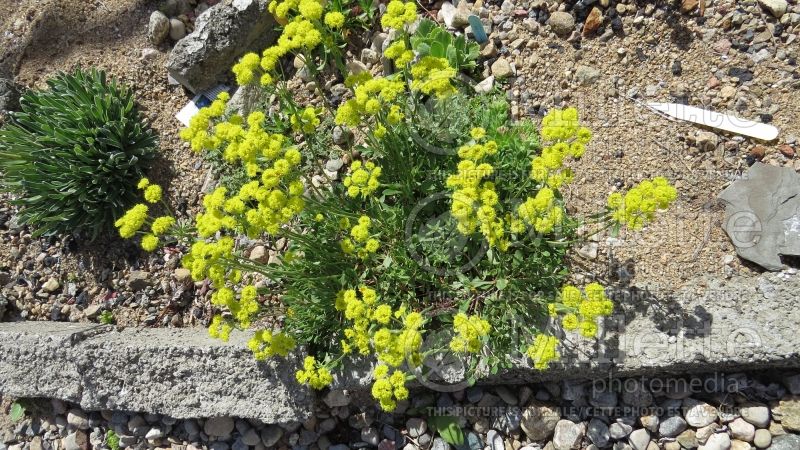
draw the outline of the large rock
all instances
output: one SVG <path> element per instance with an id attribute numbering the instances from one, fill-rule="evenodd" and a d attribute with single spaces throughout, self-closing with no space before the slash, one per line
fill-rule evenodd
<path id="1" fill-rule="evenodd" d="M 800 255 L 800 176 L 791 167 L 776 167 L 756 162 L 743 178 L 735 181 L 718 196 L 726 205 L 723 227 L 734 244 L 738 255 L 772 271 L 778 271 L 784 267 L 779 255 Z"/>
<path id="2" fill-rule="evenodd" d="M 272 43 L 276 37 L 274 30 L 275 22 L 272 16 L 267 10 L 268 0 L 234 0 L 222 2 L 212 7 L 198 18 L 193 32 L 178 42 L 170 54 L 167 63 L 168 72 L 176 80 L 193 92 L 198 92 L 212 87 L 227 76 L 238 58 L 247 51 L 261 51 Z"/>

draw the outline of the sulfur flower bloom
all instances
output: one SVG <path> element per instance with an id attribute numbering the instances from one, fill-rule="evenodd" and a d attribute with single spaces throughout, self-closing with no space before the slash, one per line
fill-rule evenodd
<path id="1" fill-rule="evenodd" d="M 143 236 L 141 240 L 141 245 L 144 250 L 150 252 L 154 251 L 158 247 L 159 241 L 158 237 L 151 234 L 146 234 L 148 235 Z"/>
<path id="2" fill-rule="evenodd" d="M 404 26 L 413 23 L 417 18 L 416 4 L 412 1 L 407 2 L 405 3 L 400 0 L 391 0 L 387 6 L 387 10 L 381 19 L 381 23 L 384 28 L 388 28 L 402 30 Z"/>
<path id="3" fill-rule="evenodd" d="M 164 217 L 159 217 L 154 220 L 151 229 L 152 233 L 156 236 L 164 235 L 175 223 L 175 218 L 168 216 L 162 216 Z"/>
<path id="4" fill-rule="evenodd" d="M 326 26 L 331 27 L 329 28 L 337 29 L 341 28 L 344 24 L 345 20 L 345 15 L 337 11 L 333 11 L 326 14 L 324 18 L 324 22 Z"/>
<path id="5" fill-rule="evenodd" d="M 548 368 L 551 362 L 556 361 L 560 358 L 560 354 L 557 350 L 558 340 L 555 336 L 551 336 L 543 334 L 538 334 L 534 339 L 533 343 L 529 346 L 526 352 L 527 356 L 532 360 L 536 369 L 540 370 L 544 370 Z"/>
<path id="6" fill-rule="evenodd" d="M 491 327 L 487 320 L 482 319 L 476 315 L 468 316 L 463 313 L 458 313 L 453 320 L 453 326 L 456 334 L 450 342 L 450 349 L 457 353 L 477 353 L 480 349 L 481 339 L 488 336 Z"/>
<path id="7" fill-rule="evenodd" d="M 396 370 L 389 376 L 389 368 L 385 365 L 380 364 L 374 369 L 373 374 L 375 378 L 371 391 L 374 398 L 378 400 L 381 407 L 384 411 L 391 411 L 395 409 L 397 405 L 396 400 L 407 400 L 409 392 L 405 386 L 406 376 L 404 372 Z"/>
<path id="8" fill-rule="evenodd" d="M 286 357 L 290 351 L 294 349 L 296 345 L 295 340 L 289 335 L 283 332 L 275 333 L 269 330 L 258 330 L 248 342 L 248 347 L 253 353 L 256 360 L 262 360 L 277 355 Z"/>
<path id="9" fill-rule="evenodd" d="M 152 203 L 156 203 L 161 200 L 162 196 L 162 190 L 159 185 L 151 184 L 144 190 L 144 197 L 147 202 Z"/>
<path id="10" fill-rule="evenodd" d="M 354 198 L 358 196 L 365 198 L 372 194 L 380 185 L 379 178 L 382 172 L 381 167 L 376 166 L 373 162 L 369 161 L 363 164 L 359 161 L 354 161 L 351 165 L 349 171 L 349 175 L 344 179 L 343 183 L 347 190 L 347 195 Z"/>
<path id="11" fill-rule="evenodd" d="M 148 216 L 148 207 L 144 204 L 137 204 L 129 210 L 119 219 L 115 223 L 115 227 L 119 228 L 119 232 L 121 237 L 126 239 L 132 237 L 144 224 Z"/>
<path id="12" fill-rule="evenodd" d="M 296 372 L 296 378 L 299 383 L 303 384 L 307 384 L 313 388 L 319 390 L 329 385 L 333 382 L 333 378 L 329 370 L 318 362 L 316 360 L 313 356 L 307 356 L 304 361 L 304 367 Z"/>
<path id="13" fill-rule="evenodd" d="M 611 211 L 613 220 L 620 224 L 626 225 L 630 228 L 636 230 L 640 229 L 647 223 L 653 220 L 657 210 L 667 208 L 677 199 L 677 191 L 664 177 L 657 177 L 651 180 L 645 180 L 632 188 L 624 195 L 617 193 L 610 194 L 607 203 L 608 207 Z"/>

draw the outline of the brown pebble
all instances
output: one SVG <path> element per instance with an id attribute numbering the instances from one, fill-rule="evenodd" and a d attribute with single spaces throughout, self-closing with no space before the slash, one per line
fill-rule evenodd
<path id="1" fill-rule="evenodd" d="M 766 148 L 762 145 L 755 145 L 750 151 L 750 155 L 757 159 L 757 160 L 761 160 L 765 155 L 766 151 Z"/>
<path id="2" fill-rule="evenodd" d="M 795 151 L 792 147 L 787 144 L 782 144 L 784 145 L 779 146 L 779 150 L 785 157 L 789 158 L 793 158 L 795 155 Z"/>

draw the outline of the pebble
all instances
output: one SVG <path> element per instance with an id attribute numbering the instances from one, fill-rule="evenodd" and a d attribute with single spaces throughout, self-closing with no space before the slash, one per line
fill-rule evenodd
<path id="1" fill-rule="evenodd" d="M 608 425 L 603 421 L 597 418 L 593 418 L 589 423 L 587 429 L 587 436 L 597 447 L 604 448 L 608 444 L 610 436 Z"/>
<path id="2" fill-rule="evenodd" d="M 582 65 L 578 65 L 575 71 L 575 78 L 578 83 L 584 86 L 588 86 L 593 84 L 599 79 L 601 74 L 599 70 L 590 66 Z"/>
<path id="3" fill-rule="evenodd" d="M 672 416 L 662 421 L 659 426 L 659 433 L 664 437 L 675 437 L 686 429 L 687 425 L 686 421 L 682 417 L 678 416 Z"/>
<path id="4" fill-rule="evenodd" d="M 520 427 L 531 441 L 542 441 L 550 437 L 553 433 L 561 417 L 559 410 L 555 407 L 542 404 L 538 404 L 527 407 L 523 412 Z"/>
<path id="5" fill-rule="evenodd" d="M 772 437 L 770 432 L 766 429 L 758 429 L 755 433 L 753 443 L 758 448 L 766 448 L 770 445 L 772 441 Z"/>
<path id="6" fill-rule="evenodd" d="M 632 432 L 629 437 L 628 440 L 633 450 L 647 450 L 650 442 L 650 433 L 645 429 L 637 429 Z"/>
<path id="7" fill-rule="evenodd" d="M 575 19 L 571 14 L 566 12 L 556 11 L 550 15 L 548 23 L 555 34 L 564 38 L 569 36 L 575 28 Z"/>
<path id="8" fill-rule="evenodd" d="M 706 426 L 714 422 L 717 418 L 717 409 L 714 407 L 704 402 L 689 398 L 684 400 L 683 404 L 685 421 L 692 427 L 698 428 Z"/>
<path id="9" fill-rule="evenodd" d="M 758 2 L 761 6 L 763 8 L 777 18 L 781 18 L 787 11 L 788 7 L 788 4 L 786 0 L 758 0 Z"/>
<path id="10" fill-rule="evenodd" d="M 618 440 L 623 439 L 629 435 L 633 430 L 632 426 L 620 422 L 616 422 L 611 424 L 609 428 L 609 433 L 612 438 Z"/>
<path id="11" fill-rule="evenodd" d="M 182 20 L 175 18 L 169 20 L 169 36 L 173 41 L 177 41 L 181 39 L 186 36 L 186 27 Z"/>
<path id="12" fill-rule="evenodd" d="M 230 417 L 213 417 L 207 419 L 204 425 L 204 431 L 206 435 L 224 438 L 230 436 L 235 426 L 234 420 Z"/>
<path id="13" fill-rule="evenodd" d="M 740 418 L 735 419 L 728 424 L 733 438 L 738 439 L 749 442 L 753 440 L 755 432 L 754 426 L 746 421 L 740 417 Z"/>
<path id="14" fill-rule="evenodd" d="M 702 450 L 729 450 L 731 446 L 731 442 L 730 438 L 727 433 L 717 433 L 710 436 L 702 448 Z"/>
<path id="15" fill-rule="evenodd" d="M 560 420 L 556 425 L 552 443 L 555 450 L 569 450 L 577 448 L 586 431 L 583 423 L 577 424 L 569 420 Z"/>
<path id="16" fill-rule="evenodd" d="M 61 287 L 59 281 L 55 278 L 50 277 L 42 286 L 43 291 L 48 293 L 52 293 L 56 291 Z"/>
<path id="17" fill-rule="evenodd" d="M 170 30 L 170 21 L 166 15 L 159 11 L 153 11 L 151 14 L 148 25 L 148 38 L 153 45 L 160 45 L 169 34 Z"/>
<path id="18" fill-rule="evenodd" d="M 491 69 L 492 75 L 497 79 L 502 79 L 507 78 L 513 75 L 513 70 L 509 62 L 504 58 L 499 58 L 492 64 Z"/>
<path id="19" fill-rule="evenodd" d="M 765 428 L 769 426 L 770 420 L 770 413 L 769 409 L 766 405 L 758 404 L 747 404 L 740 407 L 740 414 L 743 419 L 758 428 Z"/>
<path id="20" fill-rule="evenodd" d="M 276 425 L 268 425 L 262 429 L 260 433 L 261 442 L 265 447 L 269 447 L 273 446 L 280 440 L 284 433 L 282 428 Z"/>

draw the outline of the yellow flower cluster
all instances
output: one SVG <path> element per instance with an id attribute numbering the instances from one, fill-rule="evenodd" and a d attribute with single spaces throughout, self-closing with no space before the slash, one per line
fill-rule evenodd
<path id="1" fill-rule="evenodd" d="M 180 130 L 180 137 L 191 144 L 191 149 L 197 152 L 207 148 L 216 148 L 218 144 L 218 139 L 215 139 L 208 131 L 212 120 L 221 117 L 225 112 L 226 105 L 231 96 L 226 92 L 222 92 L 217 97 L 209 106 L 201 109 L 191 119 L 188 127 Z"/>
<path id="2" fill-rule="evenodd" d="M 389 106 L 404 90 L 405 86 L 403 81 L 391 80 L 382 77 L 374 78 L 366 71 L 349 77 L 345 82 L 346 86 L 353 89 L 354 97 L 346 101 L 338 108 L 335 119 L 336 124 L 342 125 L 355 126 L 359 125 L 364 116 L 374 116 Z"/>
<path id="3" fill-rule="evenodd" d="M 325 25 L 333 29 L 338 29 L 344 26 L 345 21 L 345 17 L 343 13 L 337 11 L 333 11 L 325 14 L 324 21 Z"/>
<path id="4" fill-rule="evenodd" d="M 534 227 L 537 232 L 545 234 L 552 232 L 557 226 L 561 225 L 565 217 L 565 213 L 563 209 L 556 201 L 554 191 L 548 187 L 542 187 L 537 193 L 535 197 L 528 197 L 525 202 L 519 205 L 517 212 L 520 218 L 527 224 Z"/>
<path id="5" fill-rule="evenodd" d="M 486 136 L 483 128 L 476 128 L 470 131 L 474 141 L 459 148 L 458 154 L 461 159 L 458 165 L 458 174 L 447 177 L 446 186 L 454 191 L 452 195 L 451 213 L 457 222 L 457 227 L 460 233 L 467 235 L 474 233 L 478 228 L 491 247 L 496 247 L 505 252 L 510 243 L 506 235 L 505 225 L 511 225 L 516 220 L 509 216 L 502 218 L 500 212 L 499 198 L 493 182 L 483 180 L 493 174 L 494 170 L 492 165 L 480 160 L 498 153 L 498 147 L 495 141 L 478 142 Z"/>
<path id="6" fill-rule="evenodd" d="M 233 327 L 230 320 L 224 318 L 220 315 L 215 315 L 212 319 L 211 323 L 209 326 L 209 336 L 216 339 L 220 339 L 223 341 L 227 342 Z"/>
<path id="7" fill-rule="evenodd" d="M 321 3 L 317 0 L 300 0 L 298 9 L 301 15 L 307 20 L 312 21 L 319 20 L 322 16 L 323 11 L 323 7 Z"/>
<path id="8" fill-rule="evenodd" d="M 615 192 L 609 195 L 607 204 L 612 211 L 612 219 L 618 223 L 623 224 L 634 230 L 640 229 L 647 223 L 653 220 L 658 209 L 667 209 L 677 198 L 677 191 L 664 177 L 657 177 L 651 180 L 643 181 L 629 190 L 625 195 Z"/>
<path id="9" fill-rule="evenodd" d="M 256 360 L 264 360 L 273 356 L 278 355 L 284 357 L 297 346 L 294 339 L 284 332 L 276 333 L 269 330 L 257 330 L 248 342 L 248 347 L 253 353 Z"/>
<path id="10" fill-rule="evenodd" d="M 343 183 L 347 190 L 348 196 L 354 198 L 360 195 L 365 198 L 372 194 L 378 188 L 380 184 L 378 180 L 382 171 L 381 167 L 376 166 L 373 162 L 369 161 L 362 165 L 361 161 L 353 161 L 349 170 L 349 175 L 344 179 Z"/>
<path id="11" fill-rule="evenodd" d="M 398 30 L 402 30 L 404 26 L 412 23 L 417 20 L 417 12 L 415 2 L 411 1 L 405 3 L 400 0 L 393 0 L 388 3 L 386 12 L 381 18 L 381 25 L 385 28 L 389 28 Z"/>
<path id="12" fill-rule="evenodd" d="M 457 353 L 475 353 L 479 351 L 481 346 L 481 340 L 489 334 L 491 327 L 489 323 L 485 320 L 476 315 L 467 316 L 465 313 L 457 313 L 453 320 L 453 326 L 456 334 L 452 339 L 449 345 L 451 350 Z"/>
<path id="13" fill-rule="evenodd" d="M 456 92 L 455 88 L 451 83 L 451 79 L 456 76 L 457 72 L 455 68 L 450 67 L 447 59 L 430 56 L 425 56 L 411 67 L 411 71 L 412 81 L 411 86 L 412 90 L 418 91 L 428 95 L 435 95 L 438 97 L 445 97 Z"/>
<path id="14" fill-rule="evenodd" d="M 403 39 L 399 39 L 390 45 L 385 50 L 384 54 L 387 58 L 394 61 L 397 66 L 403 67 L 414 59 L 414 52 L 407 48 L 405 41 Z"/>
<path id="15" fill-rule="evenodd" d="M 294 131 L 298 131 L 302 130 L 303 133 L 309 134 L 314 132 L 320 124 L 320 120 L 316 109 L 312 107 L 307 107 L 298 114 L 292 114 L 290 117 L 290 123 Z"/>
<path id="16" fill-rule="evenodd" d="M 141 238 L 141 244 L 142 248 L 146 251 L 151 252 L 157 249 L 159 244 L 159 238 L 151 234 L 147 234 Z"/>
<path id="17" fill-rule="evenodd" d="M 567 183 L 571 182 L 574 176 L 570 169 L 563 167 L 567 156 L 577 159 L 581 158 L 585 151 L 585 146 L 591 138 L 591 133 L 589 129 L 578 125 L 578 114 L 576 108 L 568 108 L 564 110 L 552 110 L 543 118 L 541 132 L 542 139 L 553 144 L 543 148 L 541 154 L 533 158 L 530 177 L 534 180 L 556 189 Z"/>
<path id="18" fill-rule="evenodd" d="M 339 292 L 335 302 L 335 309 L 343 312 L 345 317 L 353 325 L 344 330 L 344 339 L 341 343 L 343 353 L 349 353 L 354 349 L 363 355 L 369 354 L 371 346 L 379 360 L 393 367 L 399 367 L 405 359 L 413 366 L 420 365 L 421 359 L 420 348 L 422 344 L 422 336 L 420 329 L 424 324 L 424 318 L 417 312 L 407 313 L 405 306 L 393 311 L 389 305 L 378 303 L 377 292 L 366 286 L 361 286 L 358 291 L 351 289 Z M 393 318 L 402 322 L 402 327 L 398 329 L 388 327 Z M 358 294 L 362 294 L 360 300 Z"/>
<path id="19" fill-rule="evenodd" d="M 130 209 L 119 219 L 115 223 L 115 227 L 119 228 L 120 236 L 125 239 L 133 237 L 138 230 L 144 225 L 148 217 L 148 207 L 144 204 L 137 204 Z"/>
<path id="20" fill-rule="evenodd" d="M 569 312 L 562 317 L 562 325 L 567 331 L 578 330 L 582 336 L 589 338 L 595 337 L 598 330 L 596 322 L 597 317 L 609 316 L 613 310 L 613 302 L 607 298 L 603 286 L 595 282 L 585 286 L 583 294 L 576 286 L 566 285 L 561 289 L 560 302 Z"/>
<path id="21" fill-rule="evenodd" d="M 215 306 L 228 309 L 237 323 L 242 328 L 248 328 L 254 316 L 258 313 L 259 309 L 257 289 L 253 285 L 249 285 L 242 288 L 240 294 L 240 298 L 237 302 L 235 293 L 232 289 L 225 287 L 220 287 L 212 294 L 211 303 Z"/>
<path id="22" fill-rule="evenodd" d="M 304 367 L 296 372 L 296 378 L 299 383 L 309 385 L 313 388 L 319 390 L 329 385 L 333 382 L 333 378 L 329 370 L 318 362 L 311 356 L 307 356 L 304 361 Z"/>
<path id="23" fill-rule="evenodd" d="M 534 368 L 540 370 L 544 370 L 548 368 L 551 362 L 556 361 L 560 358 L 560 354 L 557 349 L 559 342 L 557 338 L 553 336 L 542 334 L 538 334 L 534 339 L 533 343 L 529 346 L 526 352 L 528 356 L 534 363 Z"/>
<path id="24" fill-rule="evenodd" d="M 342 238 L 340 245 L 344 253 L 350 255 L 355 254 L 360 260 L 365 260 L 373 254 L 377 252 L 380 244 L 378 240 L 370 236 L 371 219 L 367 216 L 361 216 L 356 225 L 351 228 L 349 237 Z"/>
<path id="25" fill-rule="evenodd" d="M 373 373 L 375 380 L 371 390 L 373 397 L 379 401 L 381 408 L 385 411 L 391 411 L 395 409 L 397 405 L 396 400 L 407 400 L 409 393 L 405 386 L 406 376 L 402 371 L 396 370 L 389 376 L 389 367 L 383 364 L 376 366 Z"/>
<path id="26" fill-rule="evenodd" d="M 207 277 L 211 279 L 215 286 L 223 287 L 225 283 L 226 276 L 230 275 L 233 282 L 242 275 L 236 271 L 229 271 L 225 261 L 231 259 L 234 246 L 234 239 L 227 236 L 221 238 L 216 242 L 197 241 L 193 243 L 188 254 L 183 257 L 181 262 L 183 267 L 190 270 L 194 281 L 201 281 Z"/>
<path id="27" fill-rule="evenodd" d="M 151 226 L 152 235 L 159 236 L 167 233 L 170 228 L 175 224 L 175 219 L 170 216 L 164 216 L 155 218 Z"/>
<path id="28" fill-rule="evenodd" d="M 235 75 L 237 84 L 241 86 L 248 85 L 254 81 L 259 69 L 261 60 L 257 54 L 252 52 L 244 55 L 240 58 L 239 62 L 233 66 L 232 71 Z"/>

